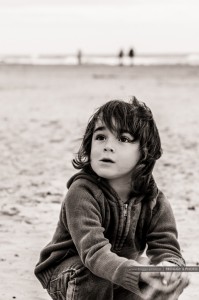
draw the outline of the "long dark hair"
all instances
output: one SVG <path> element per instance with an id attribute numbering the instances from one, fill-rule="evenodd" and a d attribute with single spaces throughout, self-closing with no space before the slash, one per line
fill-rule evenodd
<path id="1" fill-rule="evenodd" d="M 90 163 L 90 158 L 92 138 L 95 127 L 96 121 L 100 118 L 109 130 L 116 133 L 119 137 L 121 132 L 125 131 L 125 130 L 131 133 L 135 140 L 138 140 L 140 144 L 140 150 L 141 156 L 134 169 L 132 177 L 132 189 L 131 194 L 135 195 L 148 194 L 153 195 L 157 189 L 153 178 L 152 173 L 156 160 L 159 159 L 162 153 L 161 144 L 159 133 L 151 111 L 146 105 L 145 103 L 138 101 L 134 96 L 129 103 L 119 100 L 112 100 L 99 107 L 89 120 L 81 145 L 76 157 L 72 162 L 73 166 L 77 169 L 81 169 L 89 173 L 93 173 Z"/>

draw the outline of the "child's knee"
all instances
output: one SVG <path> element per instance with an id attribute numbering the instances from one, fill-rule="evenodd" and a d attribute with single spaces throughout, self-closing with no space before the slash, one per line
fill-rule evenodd
<path id="1" fill-rule="evenodd" d="M 91 273 L 89 269 L 84 266 L 81 261 L 78 257 L 74 257 L 70 259 L 63 262 L 55 269 L 48 287 L 48 292 L 52 298 L 52 299 L 57 300 L 68 299 L 66 300 L 75 299 L 97 299 L 96 294 L 102 296 L 103 293 L 108 296 L 112 291 L 112 283 L 106 280 L 96 276 L 92 273 Z"/>
<path id="2" fill-rule="evenodd" d="M 69 299 L 73 299 L 74 294 L 75 290 L 75 282 L 74 280 L 76 276 L 76 273 L 80 272 L 81 268 L 85 268 L 81 262 L 80 258 L 78 256 L 74 256 L 63 261 L 56 266 L 54 270 L 50 281 L 47 289 L 52 299 L 56 300 Z"/>
<path id="3" fill-rule="evenodd" d="M 84 267 L 85 268 L 81 267 L 77 272 L 72 275 L 69 285 L 75 285 L 75 288 L 78 295 L 78 300 L 81 299 L 112 299 L 113 288 L 113 284 L 109 281 L 103 278 L 101 278 L 95 275 L 88 269 Z"/>

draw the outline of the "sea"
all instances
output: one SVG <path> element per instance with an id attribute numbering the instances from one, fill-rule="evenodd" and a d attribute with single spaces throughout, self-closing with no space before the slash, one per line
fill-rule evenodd
<path id="1" fill-rule="evenodd" d="M 110 66 L 124 65 L 128 66 L 133 65 L 141 66 L 160 65 L 184 65 L 199 66 L 199 53 L 190 53 L 188 54 L 144 54 L 136 55 L 132 58 L 125 56 L 121 58 L 117 56 L 113 55 L 78 55 L 80 56 L 70 54 L 70 55 L 61 54 L 51 55 L 0 55 L 0 65 L 7 64 L 47 65 L 80 65 L 78 64 L 87 65 L 112 65 Z"/>

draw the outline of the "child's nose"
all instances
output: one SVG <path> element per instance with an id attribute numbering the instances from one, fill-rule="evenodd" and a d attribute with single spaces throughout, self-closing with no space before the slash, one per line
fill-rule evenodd
<path id="1" fill-rule="evenodd" d="M 104 145 L 104 152 L 115 152 L 115 143 L 114 139 L 110 138 L 107 138 L 107 139 Z"/>
<path id="2" fill-rule="evenodd" d="M 116 151 L 112 148 L 114 147 L 106 146 L 104 148 L 104 152 L 112 152 L 112 153 Z"/>

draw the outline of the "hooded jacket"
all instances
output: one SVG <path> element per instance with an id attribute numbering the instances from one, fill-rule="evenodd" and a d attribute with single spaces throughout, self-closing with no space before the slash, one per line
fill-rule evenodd
<path id="1" fill-rule="evenodd" d="M 179 245 L 177 239 L 177 231 L 174 216 L 170 204 L 162 192 L 157 189 L 156 197 L 152 199 L 143 196 L 131 198 L 127 204 L 124 204 L 114 190 L 101 179 L 81 171 L 73 176 L 69 181 L 67 185 L 69 189 L 67 194 L 62 204 L 58 224 L 51 242 L 41 251 L 40 258 L 35 269 L 35 274 L 42 284 L 44 288 L 47 288 L 49 282 L 55 266 L 68 257 L 75 255 L 79 255 L 83 264 L 95 275 L 104 278 L 133 292 L 139 295 L 139 272 L 135 272 L 135 267 L 140 266 L 139 258 L 147 246 L 146 254 L 150 259 L 150 264 L 157 264 L 162 261 L 171 261 L 179 266 L 184 265 L 184 261 L 181 255 Z"/>

